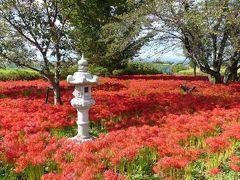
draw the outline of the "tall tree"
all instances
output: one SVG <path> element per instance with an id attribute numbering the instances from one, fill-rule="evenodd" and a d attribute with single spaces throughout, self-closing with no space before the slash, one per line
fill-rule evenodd
<path id="1" fill-rule="evenodd" d="M 75 12 L 75 16 L 72 16 L 72 24 L 75 28 L 74 29 L 74 36 L 79 38 L 75 38 L 79 52 L 84 52 L 85 55 L 90 58 L 90 62 L 99 66 L 107 68 L 110 73 L 115 69 L 119 69 L 125 67 L 127 60 L 133 57 L 145 41 L 142 39 L 147 39 L 151 36 L 144 36 L 140 38 L 137 38 L 141 30 L 142 23 L 142 19 L 138 18 L 139 13 L 143 13 L 137 9 L 142 8 L 143 3 L 141 1 L 125 0 L 95 0 L 81 1 L 73 0 L 78 7 Z"/>
<path id="2" fill-rule="evenodd" d="M 224 77 L 223 81 L 226 83 L 230 80 L 237 81 L 238 79 L 239 78 L 237 72 L 239 68 L 240 70 L 240 35 L 240 2 L 238 1 L 235 2 L 230 4 L 229 4 L 231 11 L 228 15 L 227 23 L 229 24 L 229 45 L 227 50 L 226 51 L 227 57 L 231 56 L 230 57 L 227 62 L 227 66 Z"/>
<path id="3" fill-rule="evenodd" d="M 239 67 L 238 65 L 239 59 L 239 48 L 240 36 L 239 32 L 240 24 L 240 1 L 230 0 L 226 0 L 222 1 L 218 0 L 205 0 L 201 1 L 197 0 L 150 0 L 145 2 L 145 11 L 147 11 L 149 24 L 144 28 L 152 33 L 154 32 L 158 34 L 154 40 L 159 41 L 164 45 L 168 43 L 171 44 L 182 45 L 186 52 L 188 57 L 195 61 L 202 72 L 209 74 L 210 79 L 215 83 L 222 83 L 222 80 L 220 70 L 224 62 L 228 62 L 228 66 L 225 75 L 224 80 L 225 84 L 233 75 Z"/>
<path id="4" fill-rule="evenodd" d="M 0 19 L 4 25 L 0 27 L 0 55 L 4 60 L 22 67 L 27 67 L 40 73 L 47 79 L 48 79 L 53 87 L 54 93 L 54 104 L 58 104 L 61 103 L 59 79 L 60 77 L 60 70 L 63 63 L 72 59 L 74 52 L 72 46 L 71 39 L 69 38 L 69 34 L 71 27 L 69 23 L 70 11 L 66 14 L 66 9 L 70 9 L 72 6 L 67 1 L 55 0 L 0 0 Z"/>

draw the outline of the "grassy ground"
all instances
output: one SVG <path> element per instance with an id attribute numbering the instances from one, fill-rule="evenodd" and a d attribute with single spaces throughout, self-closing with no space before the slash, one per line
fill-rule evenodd
<path id="1" fill-rule="evenodd" d="M 193 75 L 193 71 L 194 73 L 193 68 L 188 67 L 190 68 L 186 70 L 182 70 L 176 73 L 176 74 L 181 75 Z M 196 70 L 197 75 L 208 75 L 205 73 L 201 72 L 199 68 L 197 68 L 197 72 Z M 221 72 L 222 76 L 223 74 L 224 76 L 225 70 L 227 68 L 223 67 L 220 72 Z M 240 69 L 239 68 L 238 73 L 240 73 Z"/>
<path id="2" fill-rule="evenodd" d="M 194 73 L 193 68 L 188 68 L 190 69 L 180 71 L 175 74 L 180 75 L 193 75 L 193 71 Z M 199 75 L 206 75 L 208 74 L 201 72 L 198 68 L 196 72 L 198 76 Z"/>

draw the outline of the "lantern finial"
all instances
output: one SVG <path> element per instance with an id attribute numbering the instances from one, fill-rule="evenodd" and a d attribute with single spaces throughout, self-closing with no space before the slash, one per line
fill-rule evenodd
<path id="1" fill-rule="evenodd" d="M 82 56 L 80 60 L 78 62 L 78 71 L 81 72 L 87 72 L 88 68 L 88 63 L 86 59 L 84 58 L 84 54 L 82 54 Z"/>

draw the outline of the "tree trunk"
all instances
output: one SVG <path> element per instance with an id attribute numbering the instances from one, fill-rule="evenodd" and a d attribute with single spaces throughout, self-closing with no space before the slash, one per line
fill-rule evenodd
<path id="1" fill-rule="evenodd" d="M 233 61 L 235 60 L 230 60 L 230 61 L 227 68 L 226 68 L 224 76 L 224 81 L 223 79 L 224 84 L 227 84 L 229 80 L 236 81 L 238 80 L 237 69 L 238 71 L 238 62 L 237 60 Z"/>
<path id="2" fill-rule="evenodd" d="M 53 85 L 54 99 L 54 105 L 59 104 L 61 104 L 60 87 L 59 81 L 58 83 L 53 82 L 55 83 L 51 84 Z"/>
<path id="3" fill-rule="evenodd" d="M 214 76 L 214 84 L 221 84 L 222 82 L 222 78 L 220 73 Z"/>
<path id="4" fill-rule="evenodd" d="M 238 81 L 238 78 L 237 69 L 235 69 L 231 78 L 232 81 Z"/>
<path id="5" fill-rule="evenodd" d="M 57 60 L 55 67 L 55 74 L 53 87 L 54 95 L 54 102 L 55 106 L 57 104 L 61 104 L 61 100 L 60 87 L 60 63 L 61 55 L 60 53 L 58 43 L 55 48 L 56 48 L 56 52 Z"/>
<path id="6" fill-rule="evenodd" d="M 220 70 L 216 70 L 216 71 L 209 68 L 211 67 L 204 68 L 206 67 L 200 66 L 198 67 L 200 67 L 200 71 L 204 72 L 204 73 L 208 74 L 209 83 L 210 82 L 214 84 L 221 84 L 223 82 L 222 79 L 221 75 L 219 71 Z"/>
<path id="7" fill-rule="evenodd" d="M 235 62 L 237 63 L 234 63 L 233 67 L 231 80 L 234 81 L 238 81 L 238 73 L 237 75 L 238 67 L 238 61 Z"/>
<path id="8" fill-rule="evenodd" d="M 221 74 L 219 73 L 215 73 L 217 74 L 211 75 L 209 73 L 208 77 L 209 81 L 214 84 L 221 84 L 222 82 Z"/>
<path id="9" fill-rule="evenodd" d="M 196 77 L 196 68 L 197 66 L 194 62 L 194 77 Z"/>

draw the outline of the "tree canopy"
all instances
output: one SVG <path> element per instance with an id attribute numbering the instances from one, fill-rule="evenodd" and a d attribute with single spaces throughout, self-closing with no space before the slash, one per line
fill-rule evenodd
<path id="1" fill-rule="evenodd" d="M 74 17 L 73 15 L 71 21 L 74 27 L 73 36 L 79 38 L 75 38 L 77 46 L 78 52 L 84 52 L 91 62 L 99 66 L 107 68 L 110 73 L 115 69 L 119 69 L 125 67 L 127 60 L 132 58 L 142 46 L 145 41 L 149 39 L 151 35 L 139 37 L 145 16 L 139 15 L 143 13 L 138 9 L 142 9 L 144 4 L 140 1 L 114 0 L 103 0 L 101 1 L 97 0 L 81 1 L 73 0 L 77 6 Z"/>
<path id="2" fill-rule="evenodd" d="M 60 95 L 59 80 L 61 65 L 67 61 L 71 60 L 74 53 L 74 49 L 69 35 L 71 28 L 69 21 L 70 14 L 71 4 L 64 1 L 52 0 L 41 0 L 43 1 L 35 0 L 28 1 L 16 0 L 0 0 L 0 20 L 3 25 L 0 28 L 0 36 L 1 40 L 0 45 L 0 56 L 9 62 L 23 67 L 27 67 L 36 71 L 37 71 L 50 81 L 53 87 L 55 96 L 54 100 L 55 104 L 60 103 Z"/>
<path id="3" fill-rule="evenodd" d="M 240 36 L 239 32 L 240 26 L 240 2 L 233 0 L 226 0 L 222 1 L 216 0 L 207 0 L 203 1 L 193 0 L 151 0 L 149 1 L 144 1 L 144 15 L 147 19 L 148 23 L 145 26 L 145 30 L 147 30 L 151 33 L 155 33 L 156 35 L 153 40 L 159 42 L 163 45 L 170 47 L 175 46 L 180 46 L 184 49 L 185 55 L 197 63 L 200 70 L 210 75 L 215 83 L 221 83 L 222 81 L 220 70 L 224 62 L 227 66 L 224 79 L 225 83 L 235 75 L 237 71 L 240 54 Z"/>

